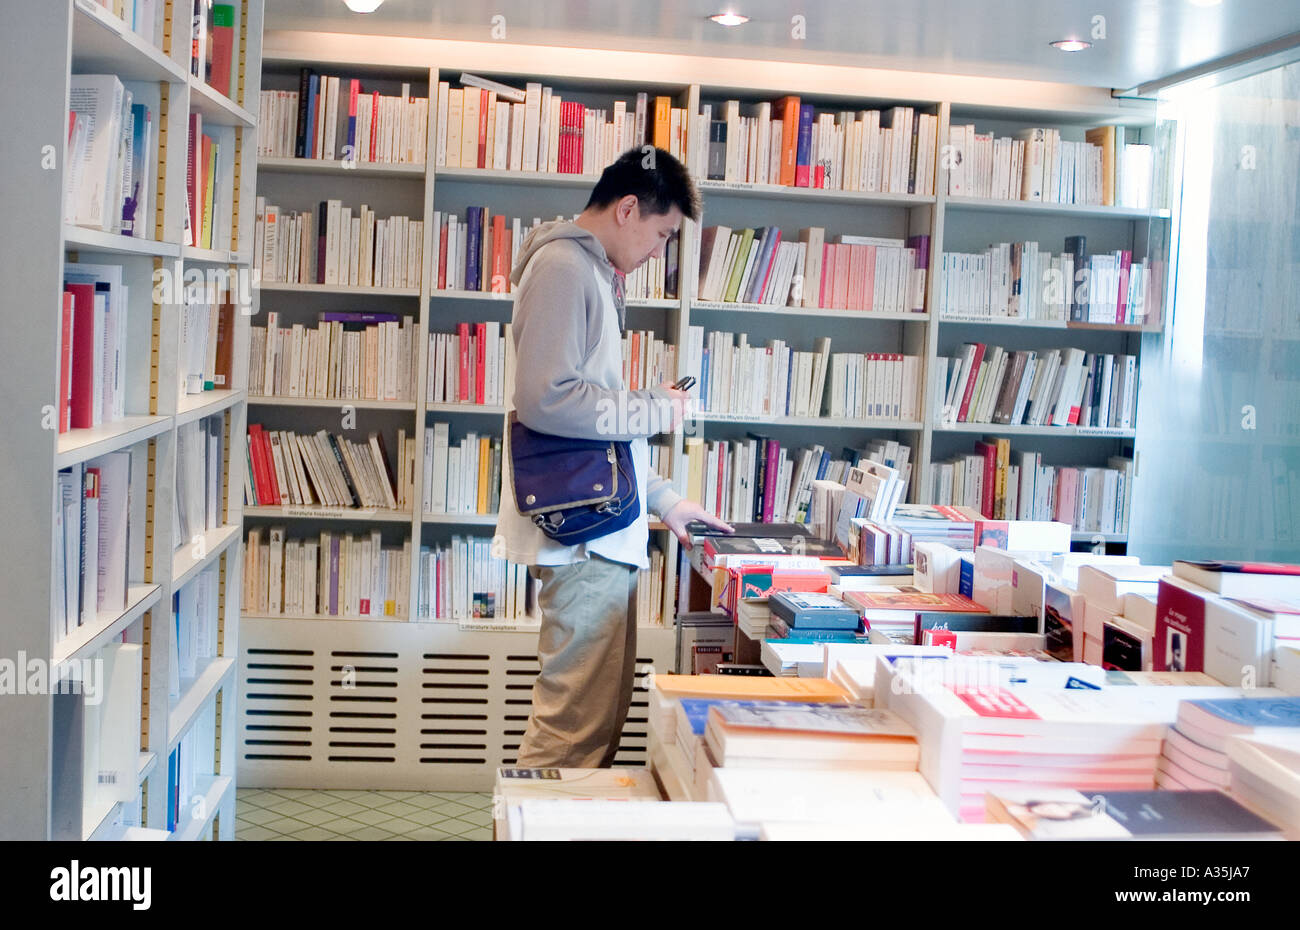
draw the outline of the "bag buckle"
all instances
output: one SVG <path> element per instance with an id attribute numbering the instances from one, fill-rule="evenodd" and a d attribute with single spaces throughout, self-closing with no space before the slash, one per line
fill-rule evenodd
<path id="1" fill-rule="evenodd" d="M 616 499 L 610 500 L 599 505 L 595 508 L 596 512 L 608 515 L 612 517 L 616 517 L 620 516 L 622 512 L 622 507 Z"/>

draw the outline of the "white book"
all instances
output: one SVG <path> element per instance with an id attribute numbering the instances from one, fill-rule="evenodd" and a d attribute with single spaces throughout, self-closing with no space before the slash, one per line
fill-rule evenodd
<path id="1" fill-rule="evenodd" d="M 118 178 L 118 163 L 122 130 L 122 109 L 126 90 L 115 75 L 94 75 L 72 74 L 69 86 L 69 109 L 86 120 L 85 156 L 81 171 L 75 215 L 76 224 L 108 231 L 113 225 L 112 204 L 115 199 L 115 185 Z"/>

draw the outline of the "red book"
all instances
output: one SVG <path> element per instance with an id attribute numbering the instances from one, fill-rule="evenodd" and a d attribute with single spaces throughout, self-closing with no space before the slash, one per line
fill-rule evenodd
<path id="1" fill-rule="evenodd" d="M 280 504 L 288 498 L 283 497 L 276 472 L 273 451 L 269 433 L 263 430 L 262 437 L 266 466 L 271 494 L 271 505 L 275 506 Z M 282 454 L 287 450 L 282 449 Z"/>
<path id="2" fill-rule="evenodd" d="M 969 376 L 967 380 L 958 412 L 957 421 L 964 422 L 966 417 L 985 351 L 985 344 L 976 343 Z"/>
<path id="3" fill-rule="evenodd" d="M 490 290 L 494 292 L 503 293 L 508 290 L 508 282 L 510 271 L 506 249 L 506 237 L 505 218 L 503 214 L 498 214 L 492 217 L 492 265 L 490 283 Z"/>
<path id="4" fill-rule="evenodd" d="M 1158 587 L 1155 628 L 1153 642 L 1154 651 L 1153 666 L 1155 671 L 1204 671 L 1205 625 L 1205 604 L 1204 597 L 1174 579 L 1161 579 Z"/>
<path id="5" fill-rule="evenodd" d="M 372 92 L 371 97 L 371 106 L 372 112 L 370 126 L 370 146 L 369 150 L 372 161 L 377 161 L 378 126 L 379 126 L 379 92 Z"/>
<path id="6" fill-rule="evenodd" d="M 558 143 L 557 168 L 557 173 L 567 173 L 570 169 L 570 154 L 572 109 L 573 101 L 561 101 Z"/>
<path id="7" fill-rule="evenodd" d="M 469 379 L 469 358 L 470 340 L 469 323 L 458 323 L 459 351 L 460 357 L 459 362 L 458 401 L 472 401 Z"/>
<path id="8" fill-rule="evenodd" d="M 485 404 L 486 322 L 477 322 L 475 326 L 476 350 L 476 361 L 474 395 L 474 403 L 479 404 Z"/>
<path id="9" fill-rule="evenodd" d="M 194 113 L 190 115 L 188 145 L 186 165 L 186 186 L 190 223 L 190 236 L 189 245 L 197 247 L 202 216 L 201 211 L 201 196 L 196 189 L 202 178 L 202 167 L 201 163 L 202 151 L 200 139 L 202 135 L 202 114 Z"/>
<path id="10" fill-rule="evenodd" d="M 981 489 L 980 512 L 989 519 L 994 519 L 994 505 L 996 481 L 996 445 L 978 440 L 975 444 L 975 451 L 983 456 L 984 466 Z"/>
<path id="11" fill-rule="evenodd" d="M 629 362 L 628 389 L 637 390 L 640 386 L 640 355 L 641 335 L 639 331 L 633 331 L 629 337 L 629 346 L 628 350 Z"/>
<path id="12" fill-rule="evenodd" d="M 62 307 L 60 353 L 59 407 L 58 432 L 63 433 L 71 429 L 71 395 L 72 353 L 74 332 L 75 298 L 71 291 L 65 290 L 62 296 Z"/>
<path id="13" fill-rule="evenodd" d="M 94 427 L 94 378 L 95 288 L 93 284 L 67 284 L 64 289 L 73 296 L 73 316 L 72 333 L 70 411 L 70 428 L 82 429 Z"/>
<path id="14" fill-rule="evenodd" d="M 767 523 L 773 522 L 773 516 L 776 486 L 779 482 L 779 475 L 778 466 L 780 446 L 777 441 L 768 441 L 766 452 L 766 474 L 765 486 L 763 490 L 763 513 L 762 522 Z"/>
<path id="15" fill-rule="evenodd" d="M 573 169 L 574 173 L 581 173 L 583 168 L 584 160 L 585 134 L 585 117 L 586 109 L 585 105 L 575 102 L 574 116 Z M 603 166 L 598 166 L 598 170 L 603 170 Z"/>
<path id="16" fill-rule="evenodd" d="M 233 6 L 229 4 L 216 4 L 212 7 L 211 44 L 211 63 L 206 82 L 223 95 L 229 96 L 231 87 L 231 73 L 234 43 L 234 17 Z"/>
<path id="17" fill-rule="evenodd" d="M 349 83 L 349 93 L 347 145 L 349 148 L 344 151 L 344 158 L 356 161 L 360 160 L 358 140 L 356 134 L 358 119 L 358 99 L 360 92 L 360 81 L 352 78 Z"/>
<path id="18" fill-rule="evenodd" d="M 262 436 L 262 428 L 260 424 L 248 424 L 248 433 L 249 453 L 252 463 L 252 475 L 257 506 L 264 506 L 270 504 L 269 482 L 265 476 L 265 466 L 263 457 Z"/>
<path id="19" fill-rule="evenodd" d="M 477 163 L 478 168 L 486 168 L 486 150 L 489 92 L 485 89 L 480 88 L 479 124 L 478 128 Z"/>
<path id="20" fill-rule="evenodd" d="M 825 179 L 825 168 L 823 164 L 818 163 L 813 170 L 812 182 L 810 186 L 816 188 L 823 188 L 826 186 Z"/>

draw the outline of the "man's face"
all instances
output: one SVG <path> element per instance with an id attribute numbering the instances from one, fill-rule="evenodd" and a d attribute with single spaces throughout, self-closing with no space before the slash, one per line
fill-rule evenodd
<path id="1" fill-rule="evenodd" d="M 626 274 L 633 272 L 651 257 L 663 256 L 667 241 L 671 234 L 679 229 L 683 216 L 681 210 L 674 204 L 667 213 L 660 215 L 643 211 L 635 197 L 629 196 L 617 205 L 619 237 L 616 255 L 610 255 L 611 260 L 618 269 Z"/>

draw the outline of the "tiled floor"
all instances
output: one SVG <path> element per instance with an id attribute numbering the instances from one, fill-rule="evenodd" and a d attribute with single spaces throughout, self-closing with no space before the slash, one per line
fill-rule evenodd
<path id="1" fill-rule="evenodd" d="M 491 794 L 460 792 L 367 791 L 355 790 L 257 789 L 236 789 L 236 840 L 492 840 Z"/>

